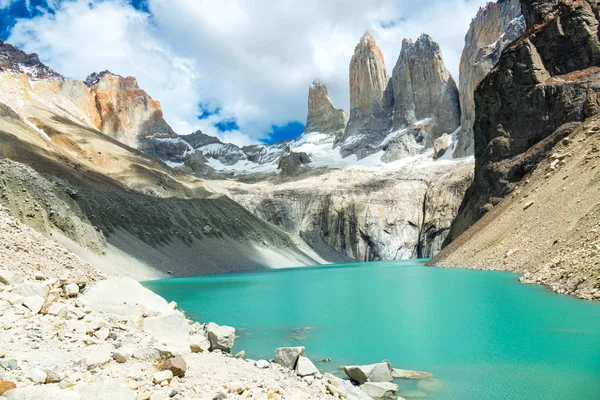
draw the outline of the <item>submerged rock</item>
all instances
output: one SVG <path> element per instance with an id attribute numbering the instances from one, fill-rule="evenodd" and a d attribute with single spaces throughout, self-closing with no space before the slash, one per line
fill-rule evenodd
<path id="1" fill-rule="evenodd" d="M 391 368 L 391 374 L 393 378 L 406 379 L 411 379 L 418 380 L 432 378 L 434 374 L 427 372 L 416 371 Z"/>

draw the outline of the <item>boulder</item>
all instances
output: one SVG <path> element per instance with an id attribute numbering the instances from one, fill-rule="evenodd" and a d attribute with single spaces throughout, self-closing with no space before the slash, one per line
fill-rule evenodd
<path id="1" fill-rule="evenodd" d="M 4 269 L 0 269 L 0 284 L 7 285 L 11 285 L 13 286 L 22 283 L 24 280 L 23 276 L 17 272 L 9 271 Z"/>
<path id="2" fill-rule="evenodd" d="M 37 369 L 32 369 L 28 371 L 27 371 L 25 375 L 25 378 L 32 382 L 34 384 L 43 384 L 45 383 L 47 378 L 47 374 L 43 370 Z"/>
<path id="3" fill-rule="evenodd" d="M 175 349 L 182 354 L 190 353 L 190 339 L 188 323 L 182 313 L 171 310 L 169 314 L 145 318 L 142 323 L 142 328 L 145 332 L 150 334 L 160 343 L 171 348 Z"/>
<path id="4" fill-rule="evenodd" d="M 255 362 L 255 364 L 257 368 L 264 369 L 269 368 L 270 364 L 270 362 L 266 360 L 259 360 Z"/>
<path id="5" fill-rule="evenodd" d="M 297 376 L 303 377 L 319 373 L 319 371 L 309 358 L 300 356 L 297 361 L 296 368 L 295 368 Z"/>
<path id="6" fill-rule="evenodd" d="M 100 345 L 93 345 L 88 348 L 84 357 L 84 361 L 86 366 L 88 370 L 92 370 L 96 368 L 100 367 L 110 362 L 113 353 L 115 349 L 114 345 L 108 344 L 102 344 Z"/>
<path id="7" fill-rule="evenodd" d="M 173 376 L 180 377 L 184 377 L 187 370 L 187 366 L 185 361 L 183 357 L 178 356 L 169 359 L 165 362 L 163 366 L 163 370 L 170 370 L 173 374 Z"/>
<path id="8" fill-rule="evenodd" d="M 79 295 L 79 291 L 80 289 L 78 284 L 76 283 L 69 283 L 63 287 L 63 292 L 65 296 L 69 298 L 78 296 Z"/>
<path id="9" fill-rule="evenodd" d="M 15 383 L 11 381 L 6 381 L 2 380 L 4 381 L 0 381 L 0 395 L 2 395 L 10 390 L 14 389 L 17 387 Z"/>
<path id="10" fill-rule="evenodd" d="M 158 372 L 153 375 L 153 381 L 155 384 L 159 384 L 164 381 L 169 381 L 173 378 L 173 374 L 172 371 L 168 370 L 164 370 Z"/>
<path id="11" fill-rule="evenodd" d="M 393 378 L 404 379 L 410 379 L 415 380 L 428 379 L 433 377 L 433 374 L 428 372 L 415 371 L 392 368 L 391 370 L 391 374 Z"/>
<path id="12" fill-rule="evenodd" d="M 304 353 L 305 347 L 282 347 L 275 349 L 274 362 L 292 370 L 294 369 L 298 360 Z"/>
<path id="13" fill-rule="evenodd" d="M 39 313 L 43 306 L 45 301 L 44 298 L 38 295 L 32 295 L 34 296 L 25 297 L 23 300 L 23 305 L 29 309 L 35 314 Z"/>
<path id="14" fill-rule="evenodd" d="M 211 322 L 207 327 L 208 338 L 210 342 L 211 346 L 210 350 L 221 350 L 226 352 L 230 352 L 233 347 L 235 339 L 235 328 L 227 326 L 220 326 L 216 324 Z"/>
<path id="15" fill-rule="evenodd" d="M 384 362 L 375 364 L 358 366 L 345 366 L 343 369 L 347 376 L 352 380 L 362 384 L 366 382 L 391 382 L 393 379 L 388 364 Z"/>
<path id="16" fill-rule="evenodd" d="M 195 334 L 191 336 L 190 341 L 190 349 L 191 351 L 196 353 L 198 352 L 202 352 L 210 350 L 211 345 L 209 340 L 203 335 L 201 334 Z"/>
<path id="17" fill-rule="evenodd" d="M 399 389 L 398 385 L 390 382 L 367 382 L 360 386 L 360 389 L 367 394 L 370 398 L 377 399 L 393 396 Z"/>
<path id="18" fill-rule="evenodd" d="M 133 355 L 133 350 L 129 348 L 125 347 L 121 347 L 113 352 L 113 358 L 116 362 L 120 363 L 124 363 L 128 361 Z"/>
<path id="19" fill-rule="evenodd" d="M 55 302 L 48 304 L 42 308 L 41 313 L 56 316 L 60 318 L 65 318 L 67 315 L 67 308 L 66 304 Z"/>

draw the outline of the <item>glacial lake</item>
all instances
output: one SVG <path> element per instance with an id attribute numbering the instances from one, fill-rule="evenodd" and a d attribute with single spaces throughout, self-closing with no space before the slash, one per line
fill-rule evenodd
<path id="1" fill-rule="evenodd" d="M 234 326 L 239 330 L 234 352 L 244 349 L 251 359 L 272 359 L 275 347 L 305 345 L 306 353 L 322 371 L 339 373 L 340 365 L 367 364 L 388 360 L 397 368 L 432 372 L 436 379 L 425 381 L 396 381 L 406 399 L 422 393 L 432 400 L 600 400 L 600 304 L 554 294 L 544 287 L 519 284 L 517 275 L 510 273 L 424 267 L 424 260 L 350 264 L 145 282 L 145 286 L 171 301 L 176 301 L 191 319 Z M 319 362 L 330 357 L 331 363 Z"/>

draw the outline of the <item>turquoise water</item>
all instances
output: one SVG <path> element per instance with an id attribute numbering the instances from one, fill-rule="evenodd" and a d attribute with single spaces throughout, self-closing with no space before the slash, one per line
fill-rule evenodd
<path id="1" fill-rule="evenodd" d="M 302 345 L 320 369 L 334 371 L 341 365 L 373 363 L 387 359 L 397 368 L 428 371 L 435 374 L 435 381 L 398 382 L 403 392 L 422 392 L 431 400 L 600 400 L 600 304 L 552 294 L 546 288 L 519 284 L 515 274 L 454 269 L 425 268 L 422 261 L 365 263 L 146 282 L 146 286 L 171 301 L 176 301 L 192 319 L 235 326 L 240 336 L 233 351 L 244 349 L 251 359 L 272 358 L 275 347 Z M 317 362 L 331 357 L 332 363 Z"/>

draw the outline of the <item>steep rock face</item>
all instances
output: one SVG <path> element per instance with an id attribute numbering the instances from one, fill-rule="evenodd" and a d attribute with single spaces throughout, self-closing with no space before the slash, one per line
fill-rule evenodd
<path id="1" fill-rule="evenodd" d="M 404 157 L 421 153 L 432 147 L 435 139 L 445 133 L 452 134 L 460 126 L 460 107 L 457 86 L 445 66 L 439 45 L 429 35 L 421 35 L 414 44 L 409 38 L 404 40 L 401 52 L 391 78 L 385 84 L 381 83 L 388 77 L 383 73 L 373 73 L 385 68 L 383 57 L 372 36 L 366 35 L 357 46 L 350 68 L 351 90 L 351 114 L 344 135 L 339 142 L 341 155 L 345 157 L 354 154 L 360 159 L 383 150 L 381 161 L 392 162 Z M 371 79 L 373 75 L 378 79 Z"/>
<path id="2" fill-rule="evenodd" d="M 63 80 L 65 78 L 41 62 L 37 54 L 34 53 L 28 54 L 11 45 L 0 40 L 0 71 L 6 71 L 17 74 L 24 73 L 32 80 L 51 79 Z"/>
<path id="3" fill-rule="evenodd" d="M 358 169 L 330 171 L 315 175 L 275 183 L 263 182 L 248 185 L 227 181 L 212 182 L 218 185 L 230 196 L 261 218 L 288 232 L 299 235 L 318 252 L 328 249 L 344 259 L 366 261 L 404 259 L 415 257 L 431 257 L 438 252 L 456 214 L 464 193 L 472 178 L 472 163 L 456 163 L 439 167 L 435 165 L 429 169 L 413 168 L 392 172 L 369 172 Z"/>
<path id="4" fill-rule="evenodd" d="M 161 106 L 159 102 L 153 99 L 144 91 L 140 89 L 136 79 L 132 77 L 125 78 L 107 73 L 89 90 L 95 95 L 97 106 L 101 121 L 99 128 L 102 132 L 133 148 L 139 149 L 143 151 L 148 148 L 147 142 L 155 138 L 165 138 L 176 137 L 175 133 L 163 118 Z"/>
<path id="5" fill-rule="evenodd" d="M 376 151 L 379 144 L 391 126 L 391 118 L 390 120 L 392 98 L 389 87 L 389 79 L 382 51 L 377 45 L 375 39 L 372 34 L 367 32 L 356 47 L 350 65 L 350 117 L 344 134 L 340 141 L 340 153 L 345 157 L 354 154 L 362 158 Z"/>
<path id="6" fill-rule="evenodd" d="M 454 153 L 454 157 L 465 157 L 473 154 L 473 127 L 475 119 L 475 105 L 474 94 L 476 88 L 498 61 L 503 49 L 508 45 L 523 35 L 525 28 L 525 21 L 521 11 L 521 6 L 519 0 L 503 0 L 505 1 L 491 2 L 481 9 L 471 23 L 470 27 L 465 39 L 465 47 L 461 56 L 460 69 L 460 84 L 461 128 Z"/>
<path id="7" fill-rule="evenodd" d="M 294 175 L 298 174 L 306 165 L 310 164 L 311 160 L 307 154 L 302 152 L 301 153 L 291 152 L 289 154 L 281 158 L 277 168 L 281 170 L 281 174 L 285 176 Z"/>
<path id="8" fill-rule="evenodd" d="M 348 119 L 348 115 L 344 110 L 335 108 L 331 99 L 329 96 L 327 88 L 325 84 L 315 79 L 309 90 L 308 101 L 308 110 L 307 121 L 305 127 L 305 133 L 316 132 L 337 134 L 345 129 Z"/>
<path id="9" fill-rule="evenodd" d="M 522 10 L 527 22 L 527 31 L 521 38 L 504 51 L 497 65 L 479 86 L 475 94 L 476 112 L 475 127 L 475 180 L 466 195 L 448 241 L 455 239 L 515 188 L 517 182 L 534 170 L 556 143 L 571 133 L 581 121 L 598 113 L 600 109 L 600 42 L 598 38 L 598 5 L 589 1 L 546 1 L 522 0 Z"/>
<path id="10" fill-rule="evenodd" d="M 434 140 L 442 134 L 454 132 L 460 126 L 460 107 L 456 83 L 445 66 L 440 47 L 430 36 L 423 34 L 414 42 L 408 38 L 403 40 L 401 53 L 393 72 L 392 80 L 394 99 L 394 127 L 398 129 L 407 127 L 426 119 L 430 120 L 427 127 L 427 131 L 424 138 L 426 147 L 431 147 Z"/>

